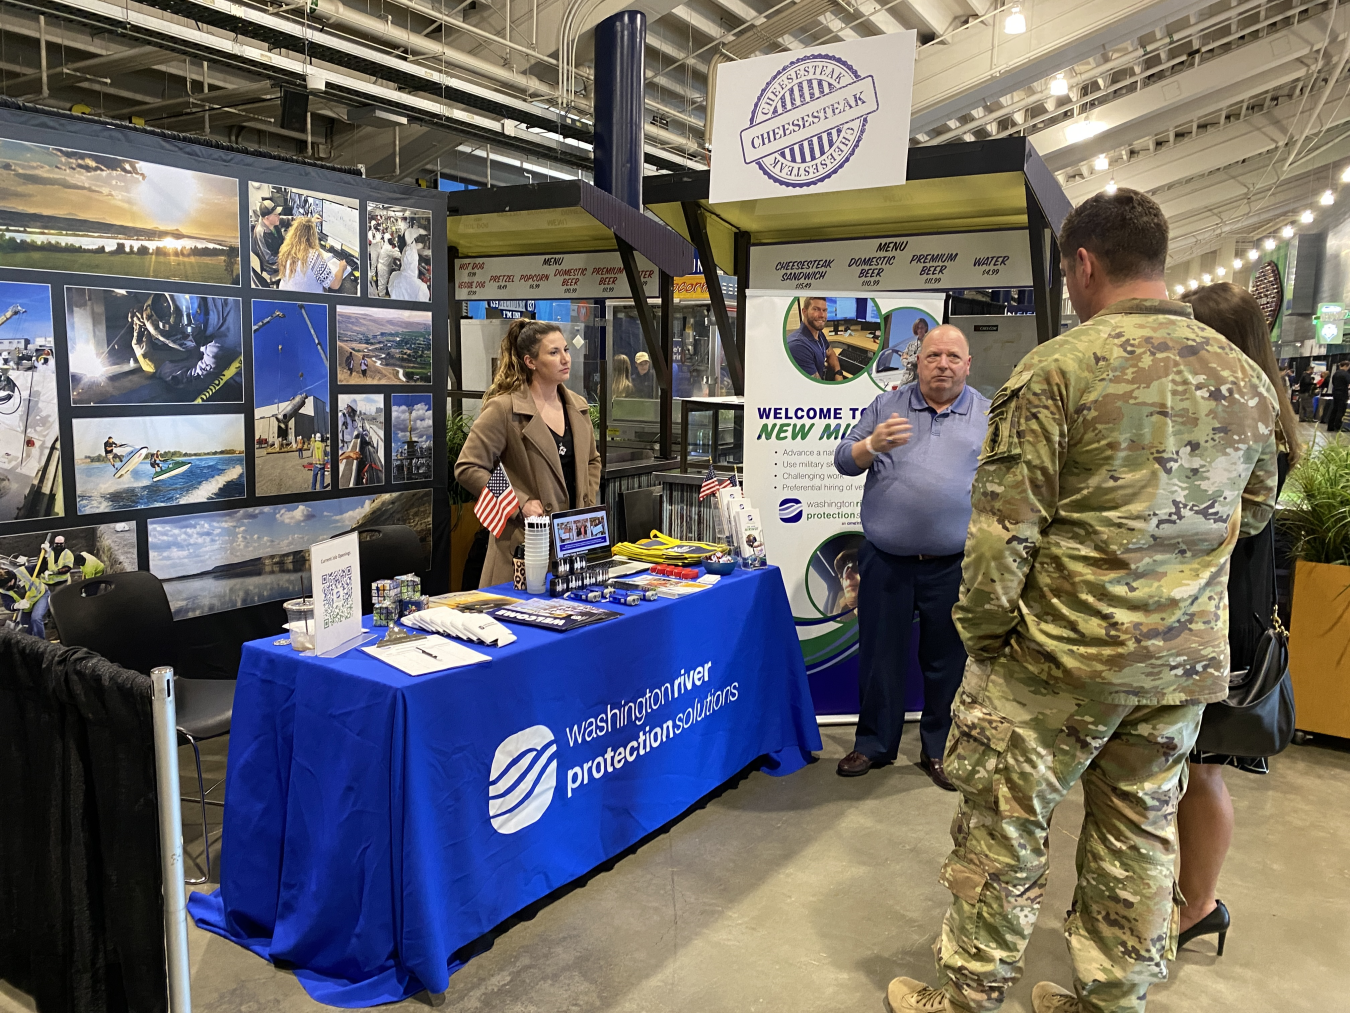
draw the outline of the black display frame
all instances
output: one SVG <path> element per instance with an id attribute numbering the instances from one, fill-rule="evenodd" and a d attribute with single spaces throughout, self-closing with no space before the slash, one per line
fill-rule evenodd
<path id="1" fill-rule="evenodd" d="M 431 489 L 432 521 L 429 587 L 436 591 L 448 586 L 449 557 L 446 443 L 446 392 L 449 373 L 449 254 L 446 238 L 446 195 L 436 190 L 403 186 L 301 163 L 241 153 L 99 121 L 0 107 L 0 138 L 85 152 L 233 178 L 238 188 L 239 281 L 232 285 L 171 281 L 106 274 L 0 267 L 0 281 L 48 285 L 51 306 L 63 508 L 61 515 L 0 521 L 0 537 L 63 529 L 134 522 L 137 536 L 137 569 L 149 570 L 149 521 L 162 518 Z M 145 290 L 222 296 L 240 299 L 243 355 L 243 401 L 229 404 L 72 405 L 66 313 L 66 288 Z M 328 321 L 328 447 L 337 447 L 338 405 L 344 394 L 379 394 L 383 400 L 386 424 L 384 485 L 339 489 L 336 461 L 328 489 L 263 496 L 257 495 L 254 456 L 254 362 L 252 336 L 253 300 L 324 304 Z M 371 296 L 364 247 L 360 295 L 288 292 L 253 286 L 249 268 L 249 182 L 312 190 L 357 200 L 359 243 L 367 233 L 369 203 L 391 204 L 429 213 L 433 256 L 430 303 L 393 300 Z M 243 415 L 245 487 L 241 498 L 83 514 L 78 511 L 75 471 L 74 420 L 90 418 Z M 430 311 L 432 327 L 432 369 L 429 383 L 343 385 L 339 381 L 337 306 Z M 393 394 L 430 395 L 432 411 L 433 441 L 431 478 L 409 482 L 393 482 Z"/>

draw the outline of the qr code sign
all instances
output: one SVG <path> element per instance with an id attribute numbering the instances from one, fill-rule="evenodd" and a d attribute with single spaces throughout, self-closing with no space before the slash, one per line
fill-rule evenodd
<path id="1" fill-rule="evenodd" d="M 322 601 L 323 628 L 327 629 L 354 617 L 355 599 L 353 592 L 353 567 L 349 565 L 340 569 L 322 574 L 321 602 Z"/>

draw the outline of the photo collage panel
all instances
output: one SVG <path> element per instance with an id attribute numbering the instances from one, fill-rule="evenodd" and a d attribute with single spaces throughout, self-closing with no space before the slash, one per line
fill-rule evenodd
<path id="1" fill-rule="evenodd" d="M 432 250 L 432 211 L 269 180 L 264 174 L 224 175 L 65 146 L 0 138 L 0 527 L 70 513 L 83 517 L 147 510 L 158 516 L 175 508 L 260 497 L 314 498 L 432 479 L 431 396 L 412 392 L 431 386 L 434 325 L 430 293 L 442 253 Z"/>

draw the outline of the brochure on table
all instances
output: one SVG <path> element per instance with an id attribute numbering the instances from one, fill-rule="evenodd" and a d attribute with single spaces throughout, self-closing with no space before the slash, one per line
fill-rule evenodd
<path id="1" fill-rule="evenodd" d="M 849 588 L 848 562 L 862 540 L 860 505 L 865 476 L 845 477 L 833 468 L 834 450 L 872 400 L 902 378 L 903 369 L 879 373 L 867 368 L 845 382 L 821 382 L 802 373 L 787 352 L 785 332 L 797 297 L 751 290 L 747 294 L 746 358 L 759 366 L 746 374 L 745 492 L 759 510 L 770 562 L 780 567 L 794 616 L 818 713 L 855 713 L 857 705 L 857 653 L 856 582 Z M 921 318 L 930 328 L 943 318 L 943 296 L 937 293 L 897 293 L 835 292 L 815 288 L 811 296 L 872 299 L 883 327 L 880 351 L 884 351 L 887 315 L 896 312 L 894 341 L 908 341 L 913 322 Z"/>
<path id="2" fill-rule="evenodd" d="M 313 590 L 315 654 L 324 656 L 363 635 L 360 586 L 361 582 L 358 533 L 352 532 L 340 537 L 320 542 L 310 547 L 311 585 Z"/>

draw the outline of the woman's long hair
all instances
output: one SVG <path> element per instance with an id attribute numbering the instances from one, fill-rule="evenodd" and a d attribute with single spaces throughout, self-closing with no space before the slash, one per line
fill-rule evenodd
<path id="1" fill-rule="evenodd" d="M 288 280 L 296 274 L 306 271 L 313 255 L 320 251 L 317 228 L 313 217 L 299 217 L 293 221 L 279 250 L 277 260 L 279 275 L 284 280 Z"/>
<path id="2" fill-rule="evenodd" d="M 1288 449 L 1290 466 L 1296 463 L 1302 452 L 1298 441 L 1297 418 L 1289 397 L 1287 384 L 1281 375 L 1264 314 L 1254 297 L 1246 290 L 1231 283 L 1221 282 L 1192 290 L 1182 295 L 1181 300 L 1191 305 L 1196 319 L 1217 331 L 1241 350 L 1265 373 L 1275 390 L 1278 401 L 1280 426 Z"/>
<path id="3" fill-rule="evenodd" d="M 522 388 L 528 388 L 532 380 L 533 372 L 524 362 L 525 357 L 537 358 L 542 340 L 551 333 L 561 333 L 561 328 L 554 322 L 519 319 L 512 323 L 501 343 L 498 367 L 491 386 L 484 396 L 484 402 L 503 394 L 510 394 Z"/>
<path id="4" fill-rule="evenodd" d="M 634 388 L 631 379 L 631 364 L 629 358 L 625 355 L 620 353 L 613 357 L 611 388 L 611 398 L 628 398 L 632 396 Z"/>

